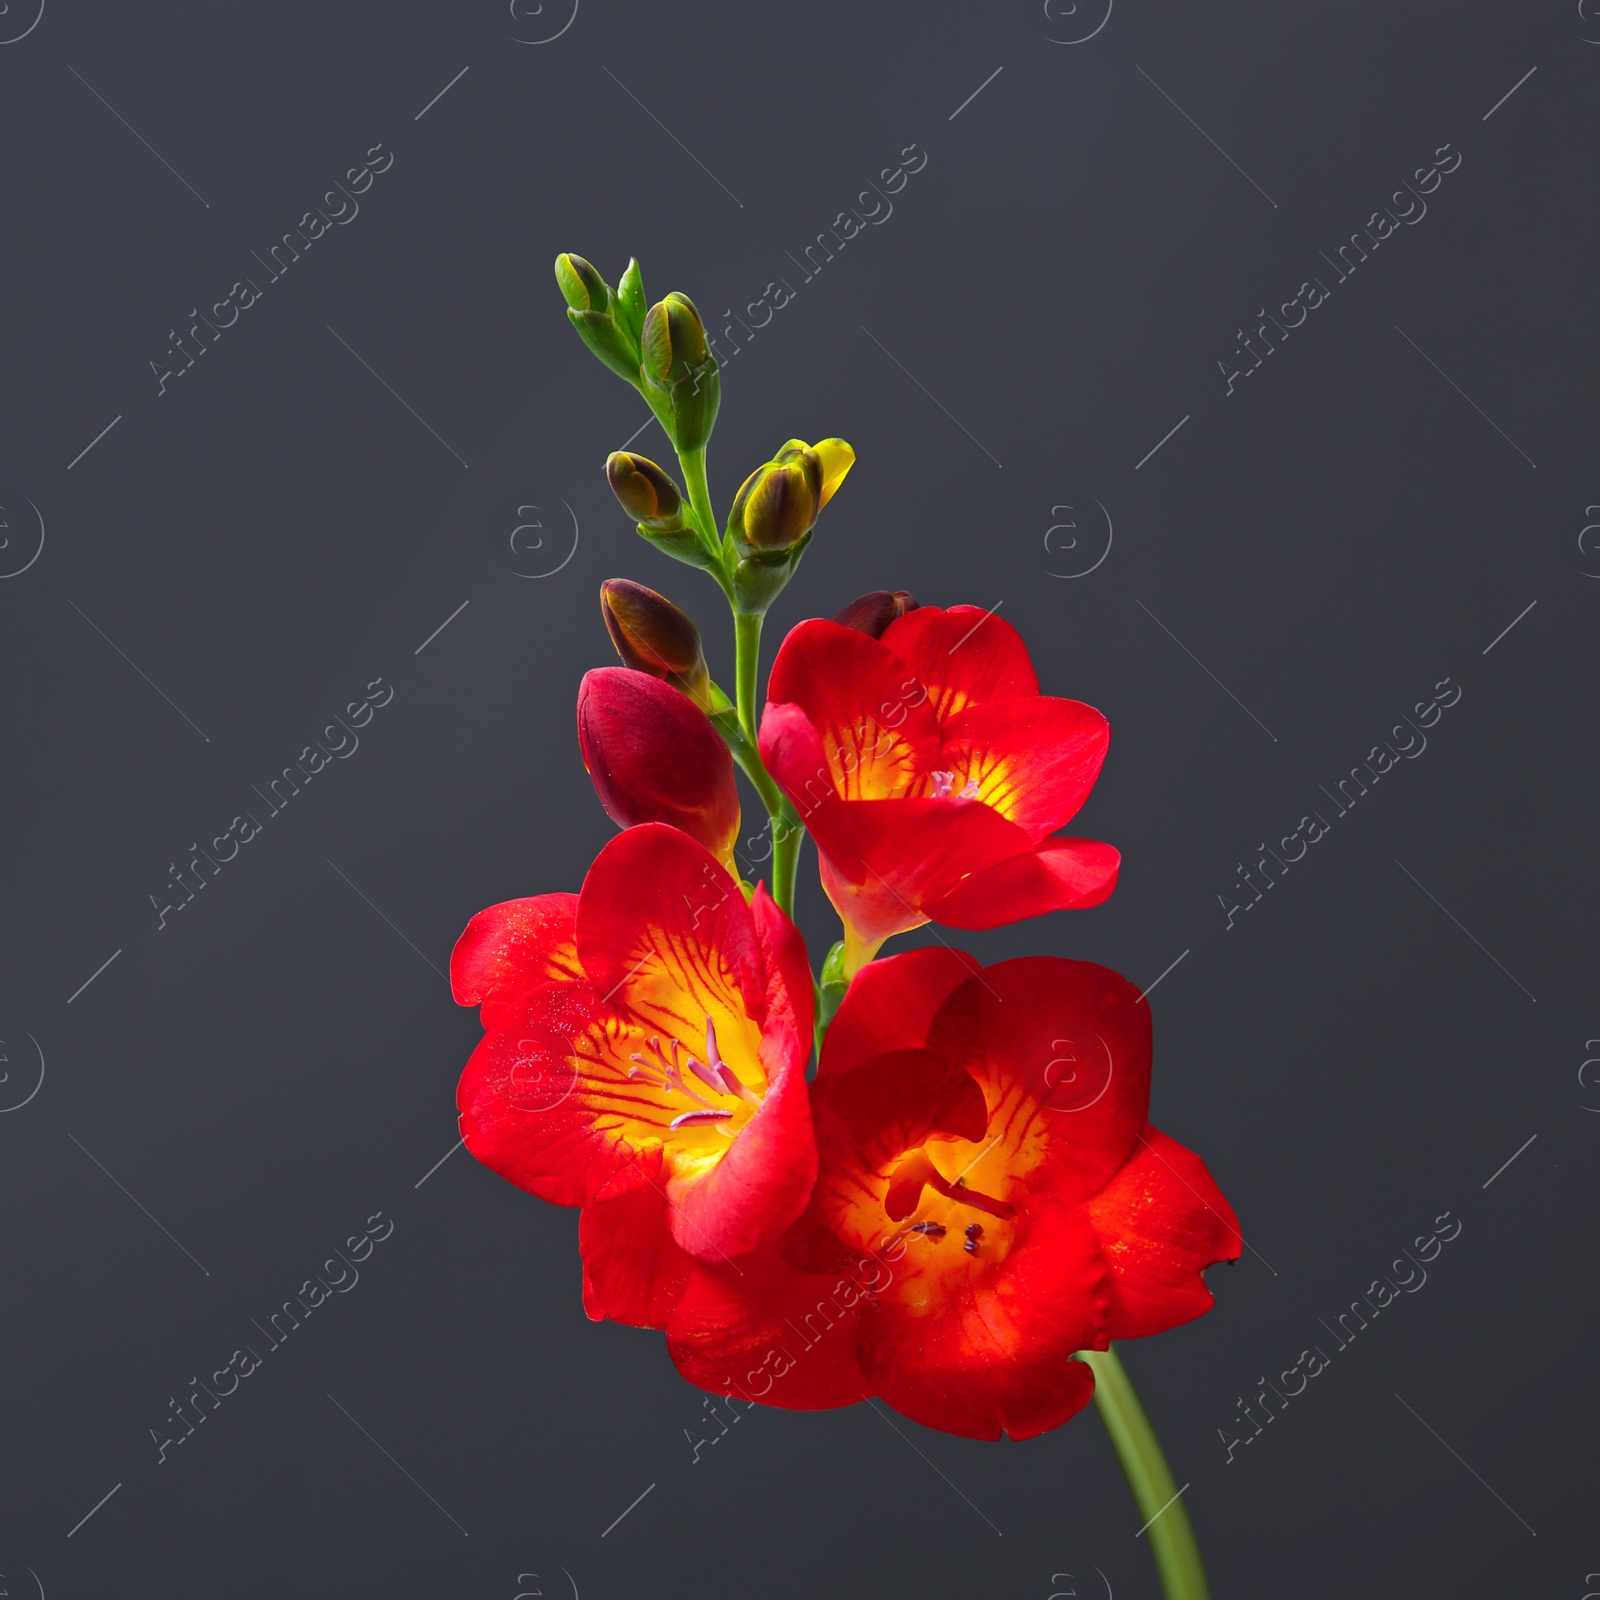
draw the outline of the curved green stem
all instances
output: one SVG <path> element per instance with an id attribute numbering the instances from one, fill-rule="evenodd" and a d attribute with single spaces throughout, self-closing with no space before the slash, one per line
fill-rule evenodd
<path id="1" fill-rule="evenodd" d="M 1166 1600 L 1209 1600 L 1209 1590 L 1192 1530 L 1175 1481 L 1134 1387 L 1114 1348 L 1104 1352 L 1082 1351 L 1076 1358 L 1090 1366 L 1095 1378 L 1094 1400 L 1127 1479 L 1155 1559 Z"/>

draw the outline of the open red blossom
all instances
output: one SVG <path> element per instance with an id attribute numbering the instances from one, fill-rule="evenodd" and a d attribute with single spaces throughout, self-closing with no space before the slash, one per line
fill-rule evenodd
<path id="1" fill-rule="evenodd" d="M 890 623 L 880 638 L 822 619 L 803 622 L 788 635 L 774 662 L 760 734 L 760 753 L 818 843 L 824 887 L 846 925 L 849 968 L 859 967 L 889 935 L 933 921 L 964 929 L 990 928 L 1045 912 L 1098 905 L 1114 888 L 1120 856 L 1106 843 L 1051 836 L 1079 810 L 1098 776 L 1109 742 L 1109 725 L 1099 712 L 1079 702 L 1042 695 L 1024 643 L 1010 624 L 975 607 L 919 608 Z"/>
<path id="2" fill-rule="evenodd" d="M 810 1207 L 779 1243 L 742 1262 L 742 1275 L 717 1262 L 697 1261 L 667 1324 L 670 1353 L 685 1376 L 711 1390 L 806 1410 L 877 1394 L 912 1420 L 968 1438 L 1028 1438 L 1057 1426 L 1089 1402 L 1094 1376 L 1073 1352 L 1162 1331 L 1200 1316 L 1213 1302 L 1200 1274 L 1210 1263 L 1237 1258 L 1242 1242 L 1234 1214 L 1199 1158 L 1147 1124 L 1151 1050 L 1149 1008 L 1122 977 L 1097 965 L 1048 957 L 1017 959 L 985 969 L 951 949 L 928 949 L 871 964 L 854 983 L 830 1028 L 812 1096 L 820 1165 Z"/>
<path id="3" fill-rule="evenodd" d="M 815 1176 L 816 1158 L 805 1076 L 812 1030 L 813 991 L 801 936 L 761 887 L 748 905 L 738 885 L 703 847 L 673 827 L 653 822 L 627 830 L 602 849 L 578 894 L 553 894 L 501 903 L 475 915 L 452 954 L 452 986 L 459 1004 L 479 1004 L 486 1032 L 461 1077 L 457 1100 L 465 1145 L 479 1160 L 518 1186 L 557 1204 L 585 1207 L 579 1226 L 589 1315 L 660 1327 L 697 1257 L 725 1262 L 777 1235 L 803 1211 Z"/>

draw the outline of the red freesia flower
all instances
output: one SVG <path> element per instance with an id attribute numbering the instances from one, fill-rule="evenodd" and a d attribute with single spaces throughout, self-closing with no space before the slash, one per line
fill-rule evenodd
<path id="1" fill-rule="evenodd" d="M 1147 1124 L 1151 1041 L 1149 1009 L 1127 981 L 1101 966 L 1041 956 L 985 968 L 949 949 L 927 949 L 872 964 L 856 979 L 830 1028 L 812 1098 L 821 1167 L 809 1209 L 779 1244 L 742 1261 L 740 1274 L 715 1261 L 697 1261 L 666 1328 L 679 1370 L 706 1389 L 806 1410 L 878 1394 L 914 1421 L 971 1438 L 1030 1437 L 1057 1426 L 1089 1402 L 1094 1376 L 1072 1353 L 1162 1331 L 1197 1317 L 1213 1303 L 1200 1275 L 1208 1264 L 1237 1257 L 1242 1244 L 1234 1214 L 1199 1158 Z"/>
<path id="2" fill-rule="evenodd" d="M 586 672 L 579 689 L 577 719 L 583 759 L 605 811 L 623 828 L 650 822 L 666 822 L 692 836 L 733 872 L 733 848 L 741 815 L 731 753 L 703 710 L 677 688 L 646 672 L 616 666 Z"/>
<path id="3" fill-rule="evenodd" d="M 760 735 L 761 756 L 817 840 L 824 887 L 846 925 L 848 970 L 855 971 L 888 936 L 931 920 L 960 928 L 989 928 L 1049 911 L 1098 905 L 1114 888 L 1120 854 L 1102 842 L 1052 837 L 1082 806 L 1104 761 L 1110 730 L 1102 714 L 1079 702 L 1042 695 L 1024 644 L 1010 624 L 972 606 L 919 608 L 890 623 L 879 640 L 835 622 L 803 621 L 785 640 L 772 669 Z"/>
<path id="4" fill-rule="evenodd" d="M 660 1327 L 697 1257 L 726 1262 L 777 1234 L 803 1212 L 815 1178 L 816 1158 L 805 1076 L 812 1029 L 812 985 L 801 936 L 760 887 L 747 905 L 738 885 L 703 847 L 675 828 L 650 823 L 626 831 L 602 849 L 578 894 L 551 894 L 501 903 L 475 915 L 451 956 L 456 1001 L 479 1005 L 486 1032 L 461 1077 L 457 1099 L 465 1145 L 479 1160 L 518 1186 L 554 1203 L 585 1207 L 579 1227 L 589 1315 Z"/>

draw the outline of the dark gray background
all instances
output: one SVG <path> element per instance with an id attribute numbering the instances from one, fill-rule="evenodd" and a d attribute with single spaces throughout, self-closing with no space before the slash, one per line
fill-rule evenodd
<path id="1" fill-rule="evenodd" d="M 452 1148 L 454 1083 L 479 1031 L 437 974 L 470 914 L 510 895 L 572 888 L 610 830 L 581 769 L 571 717 L 579 674 L 610 659 L 594 594 L 611 574 L 655 583 L 698 612 L 721 675 L 731 656 L 715 590 L 642 546 L 609 499 L 600 463 L 645 417 L 565 326 L 549 262 L 572 248 L 614 277 L 636 251 L 652 298 L 681 287 L 713 318 L 787 275 L 798 295 L 727 368 L 711 476 L 718 503 L 786 436 L 844 435 L 860 455 L 771 631 L 883 585 L 934 603 L 996 605 L 1028 638 L 1046 688 L 1102 707 L 1116 730 L 1107 770 L 1075 829 L 1124 850 L 1122 886 L 1106 907 L 960 940 L 988 961 L 1042 950 L 1110 964 L 1157 989 L 1156 1121 L 1203 1154 L 1237 1207 L 1251 1246 L 1201 1323 L 1125 1351 L 1171 1454 L 1219 1596 L 1581 1595 L 1600 1555 L 1593 1514 L 1594 1181 L 1600 1066 L 1583 1067 L 1593 1011 L 1594 575 L 1594 210 L 1600 25 L 1574 5 L 1117 5 L 1111 16 L 1010 4 L 657 7 L 589 0 L 560 39 L 561 6 L 141 6 L 49 4 L 33 32 L 0 50 L 6 303 L 1 570 L 40 554 L 0 585 L 7 828 L 0 1138 L 5 1188 L 0 1586 L 12 1595 L 679 1595 L 1154 1596 L 1147 1542 L 1095 1416 L 1025 1446 L 966 1443 L 872 1414 L 755 1412 L 693 1464 L 703 1411 L 655 1335 L 584 1321 L 573 1213 L 533 1202 Z M 1446 141 L 1464 156 L 1421 222 L 1386 244 L 1231 398 L 1216 368 L 1257 306 L 1275 307 Z M 350 1233 L 381 1208 L 396 1224 L 351 1291 L 317 1313 L 161 1466 L 149 1431 Z M 149 369 L 190 306 L 206 307 L 378 142 L 396 155 L 352 222 L 315 246 L 164 396 Z M 250 795 L 380 674 L 396 689 L 353 753 L 271 820 Z M 1447 674 L 1464 690 L 1428 744 L 1341 820 L 1318 797 Z M 1464 1224 L 1428 1278 L 1340 1354 L 1319 1329 L 1447 1210 Z M 787 261 L 913 141 L 930 156 L 884 221 L 805 285 Z M 1333 832 L 1230 931 L 1218 903 L 1250 850 L 1321 807 Z M 150 904 L 180 851 L 254 808 L 265 831 L 163 930 Z M 1332 1367 L 1228 1465 L 1236 1400 L 1320 1341 Z M 835 935 L 807 853 L 801 919 L 817 955 Z"/>

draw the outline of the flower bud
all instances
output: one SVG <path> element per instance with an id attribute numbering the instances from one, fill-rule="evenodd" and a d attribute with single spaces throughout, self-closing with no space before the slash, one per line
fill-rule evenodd
<path id="1" fill-rule="evenodd" d="M 705 711 L 711 711 L 710 679 L 698 629 L 685 612 L 653 590 L 627 579 L 609 579 L 600 587 L 603 617 L 615 648 L 626 667 L 650 674 L 684 692 Z"/>
<path id="2" fill-rule="evenodd" d="M 707 360 L 710 354 L 702 319 L 687 296 L 675 291 L 647 311 L 641 339 L 641 355 L 646 374 L 658 384 L 672 383 L 682 379 Z"/>
<path id="3" fill-rule="evenodd" d="M 732 852 L 741 821 L 732 757 L 707 715 L 681 692 L 645 672 L 619 667 L 590 670 L 581 682 L 576 716 L 583 759 L 604 809 L 621 828 L 659 821 L 679 828 L 702 844 L 737 876 Z"/>
<path id="4" fill-rule="evenodd" d="M 750 475 L 737 493 L 729 517 L 728 529 L 738 543 L 761 550 L 779 550 L 791 548 L 811 529 L 820 508 L 821 464 L 809 447 L 789 451 L 789 460 L 769 462 Z"/>
<path id="5" fill-rule="evenodd" d="M 627 328 L 627 308 L 619 304 L 618 297 L 593 266 L 582 257 L 564 253 L 555 260 L 555 277 L 568 306 L 567 315 L 586 345 L 610 370 L 636 386 L 640 385 L 638 338 Z"/>
<path id="6" fill-rule="evenodd" d="M 558 285 L 570 308 L 577 311 L 608 312 L 611 308 L 611 291 L 600 273 L 585 259 L 574 254 L 562 253 L 556 258 L 554 270 Z"/>
<path id="7" fill-rule="evenodd" d="M 875 639 L 881 639 L 888 626 L 917 607 L 917 603 L 909 593 L 902 591 L 876 591 L 862 596 L 847 606 L 832 619 L 835 623 L 860 631 Z"/>
<path id="8" fill-rule="evenodd" d="M 615 452 L 607 458 L 606 471 L 612 489 L 623 509 L 632 519 L 654 530 L 673 531 L 685 526 L 682 495 L 670 475 L 648 458 L 626 452 Z"/>
<path id="9" fill-rule="evenodd" d="M 709 347 L 702 321 L 691 300 L 675 291 L 651 308 L 645 316 L 640 340 L 641 372 L 651 390 L 665 398 L 671 414 L 673 439 L 677 449 L 685 453 L 703 448 L 711 433 L 720 402 L 720 378 L 718 364 Z"/>
<path id="10" fill-rule="evenodd" d="M 817 457 L 821 471 L 821 486 L 818 509 L 825 507 L 855 462 L 855 452 L 849 444 L 841 439 L 833 438 L 820 441 L 814 446 L 808 446 L 803 440 L 789 440 L 774 459 L 781 462 L 790 458 L 790 453 L 810 450 Z"/>

